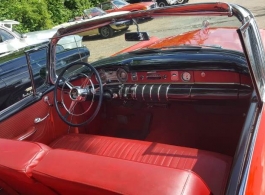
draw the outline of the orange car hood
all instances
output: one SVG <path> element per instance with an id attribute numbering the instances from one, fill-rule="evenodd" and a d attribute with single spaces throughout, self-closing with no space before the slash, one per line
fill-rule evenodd
<path id="1" fill-rule="evenodd" d="M 135 9 L 138 10 L 142 10 L 144 6 L 145 7 L 148 7 L 154 4 L 154 2 L 141 2 L 139 3 L 129 4 L 119 9 L 124 9 L 128 10 L 126 9 L 131 10 Z"/>
<path id="2" fill-rule="evenodd" d="M 223 48 L 228 49 L 240 51 L 242 51 L 242 47 L 237 33 L 235 28 L 209 28 L 205 29 L 201 29 L 193 31 L 192 31 L 178 35 L 162 39 L 149 45 L 148 48 L 175 47 L 173 46 L 184 45 L 200 45 L 219 46 Z M 264 46 L 265 44 L 265 30 L 260 30 L 263 42 Z"/>

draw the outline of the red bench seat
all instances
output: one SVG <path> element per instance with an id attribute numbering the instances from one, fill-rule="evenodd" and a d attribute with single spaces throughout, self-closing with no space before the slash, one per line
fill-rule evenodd
<path id="1" fill-rule="evenodd" d="M 64 136 L 50 144 L 50 147 L 55 148 L 60 148 L 85 152 L 91 154 L 137 162 L 154 165 L 171 168 L 192 171 L 201 177 L 209 187 L 212 192 L 216 195 L 225 193 L 225 187 L 228 179 L 232 161 L 231 157 L 217 153 L 201 150 L 164 144 L 142 141 L 117 138 L 94 135 L 76 134 L 70 134 Z"/>
<path id="2" fill-rule="evenodd" d="M 37 164 L 40 162 L 50 149 L 48 146 L 38 143 L 23 142 L 19 141 L 4 139 L 0 139 L 0 188 L 2 187 L 5 191 L 11 194 L 36 194 L 55 195 L 54 191 L 49 188 L 41 183 L 36 181 L 32 179 L 32 171 Z"/>
<path id="3" fill-rule="evenodd" d="M 59 194 L 67 195 L 78 194 L 86 194 L 101 195 L 105 194 L 146 195 L 155 195 L 159 194 L 168 195 L 207 195 L 211 194 L 210 190 L 200 177 L 190 171 L 183 170 L 151 165 L 118 159 L 88 154 L 80 152 L 56 149 L 49 152 L 45 157 L 33 170 L 33 177 L 37 180 L 53 189 Z"/>

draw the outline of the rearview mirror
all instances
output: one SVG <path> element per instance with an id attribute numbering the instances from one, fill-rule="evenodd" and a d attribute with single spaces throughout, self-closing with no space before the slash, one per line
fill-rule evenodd
<path id="1" fill-rule="evenodd" d="M 128 41 L 144 41 L 149 40 L 149 36 L 147 32 L 129 32 L 125 33 L 125 40 Z"/>

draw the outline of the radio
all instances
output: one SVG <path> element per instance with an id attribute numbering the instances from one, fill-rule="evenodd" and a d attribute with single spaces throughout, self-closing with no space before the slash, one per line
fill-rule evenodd
<path id="1" fill-rule="evenodd" d="M 159 74 L 161 73 L 155 72 L 147 72 L 147 74 L 146 78 L 149 80 L 159 80 L 163 78 L 163 75 Z"/>

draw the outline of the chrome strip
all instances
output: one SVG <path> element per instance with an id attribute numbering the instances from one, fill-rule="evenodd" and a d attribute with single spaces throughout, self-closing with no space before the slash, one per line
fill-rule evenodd
<path id="1" fill-rule="evenodd" d="M 158 100 L 161 101 L 160 98 L 160 91 L 162 84 L 158 87 Z"/>
<path id="2" fill-rule="evenodd" d="M 210 84 L 208 85 L 212 84 L 227 85 L 243 85 L 245 84 L 237 83 L 232 83 L 216 82 L 195 82 L 197 83 L 193 82 L 173 82 L 167 83 L 169 82 L 164 83 L 160 82 L 161 83 L 152 83 L 153 85 L 157 85 L 155 84 L 159 85 L 166 84 L 164 85 L 168 84 L 181 85 L 194 84 L 192 85 L 205 84 Z M 131 82 L 127 82 L 129 83 L 125 83 L 123 84 L 130 85 L 137 85 L 142 84 L 147 85 L 151 83 L 139 83 L 137 82 L 133 83 Z M 116 82 L 114 83 L 109 83 L 106 85 L 110 86 L 113 85 L 117 85 L 118 83 Z"/>
<path id="3" fill-rule="evenodd" d="M 247 87 L 251 88 L 251 86 L 246 84 L 241 84 L 241 86 Z"/>
<path id="4" fill-rule="evenodd" d="M 247 185 L 248 179 L 251 163 L 251 162 L 253 155 L 256 142 L 258 132 L 260 125 L 262 114 L 264 107 L 263 107 L 260 112 L 256 125 L 256 127 L 253 133 L 254 133 L 250 144 L 251 144 L 249 149 L 248 156 L 247 156 L 245 169 L 243 173 L 241 183 L 240 182 L 239 194 L 245 194 Z"/>
<path id="5" fill-rule="evenodd" d="M 166 91 L 166 99 L 168 102 L 168 92 L 170 85 L 171 84 L 169 84 Z"/>
<path id="6" fill-rule="evenodd" d="M 152 94 L 152 89 L 154 85 L 153 84 L 150 88 L 150 99 L 152 102 L 152 95 L 151 92 Z"/>
<path id="7" fill-rule="evenodd" d="M 214 85 L 218 84 L 223 85 L 221 84 L 226 85 L 239 85 L 242 83 L 231 83 L 217 82 L 195 82 L 192 84 L 196 84 L 194 85 L 199 84 L 207 84 L 211 85 L 212 84 L 216 84 Z M 188 83 L 184 82 L 186 83 L 184 84 L 190 84 Z"/>
<path id="8" fill-rule="evenodd" d="M 144 93 L 144 90 L 146 86 L 145 84 L 142 89 L 142 99 L 145 100 L 144 98 L 144 94 L 143 96 Z"/>
<path id="9" fill-rule="evenodd" d="M 132 88 L 133 88 L 132 93 L 132 99 L 136 100 L 136 90 L 138 86 L 138 85 L 135 84 Z"/>
<path id="10" fill-rule="evenodd" d="M 121 85 L 120 90 L 119 88 L 118 94 L 121 100 L 122 98 L 122 93 L 123 85 Z"/>
<path id="11" fill-rule="evenodd" d="M 13 109 L 18 107 L 18 103 L 19 104 L 24 101 L 28 101 L 25 103 L 29 103 L 27 102 L 31 100 L 29 99 L 33 99 L 34 97 L 32 94 L 18 101 L 11 105 L 0 111 L 0 116 L 3 115 L 5 115 L 5 113 L 12 110 Z"/>
<path id="12" fill-rule="evenodd" d="M 140 85 L 135 84 L 136 86 L 134 92 L 135 90 L 135 98 L 132 99 L 138 100 L 137 99 L 137 91 L 136 91 L 138 86 Z"/>

